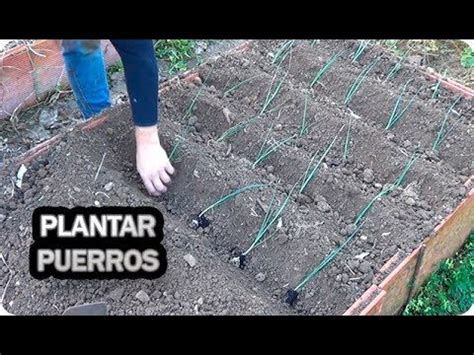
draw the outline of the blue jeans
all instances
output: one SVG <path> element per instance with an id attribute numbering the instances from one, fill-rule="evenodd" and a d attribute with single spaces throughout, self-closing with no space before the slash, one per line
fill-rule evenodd
<path id="1" fill-rule="evenodd" d="M 80 109 L 85 118 L 90 118 L 111 106 L 105 63 L 99 40 L 62 40 L 62 48 L 65 65 L 69 81 Z M 128 93 L 135 125 L 140 126 L 150 126 L 158 123 L 158 68 L 154 52 L 152 40 L 111 40 L 111 41 L 121 58 L 123 64 Z"/>

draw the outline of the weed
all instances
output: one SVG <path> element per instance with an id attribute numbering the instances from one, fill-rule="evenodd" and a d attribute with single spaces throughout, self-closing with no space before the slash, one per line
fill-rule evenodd
<path id="1" fill-rule="evenodd" d="M 173 74 L 177 72 L 183 71 L 188 69 L 188 61 L 194 56 L 195 40 L 157 40 L 154 45 L 155 53 L 157 58 L 162 59 L 170 63 L 169 73 Z"/>
<path id="2" fill-rule="evenodd" d="M 462 51 L 460 62 L 461 60 L 461 65 L 466 68 L 474 68 L 474 51 L 471 47 L 467 47 Z"/>
<path id="3" fill-rule="evenodd" d="M 119 61 L 109 66 L 107 70 L 107 76 L 109 81 L 111 80 L 112 74 L 123 71 L 123 65 L 121 61 Z"/>
<path id="4" fill-rule="evenodd" d="M 453 257 L 442 262 L 436 272 L 432 274 L 428 281 L 413 299 L 408 304 L 402 315 L 457 315 L 465 312 L 471 307 L 474 302 L 474 233 L 471 233 L 464 247 Z"/>

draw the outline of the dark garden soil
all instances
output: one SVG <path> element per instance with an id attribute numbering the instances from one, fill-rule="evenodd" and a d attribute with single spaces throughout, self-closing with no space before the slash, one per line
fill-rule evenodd
<path id="1" fill-rule="evenodd" d="M 456 97 L 445 91 L 437 98 L 431 99 L 434 84 L 425 80 L 412 68 L 403 66 L 397 75 L 385 81 L 387 73 L 396 60 L 379 47 L 370 48 L 357 63 L 350 57 L 358 45 L 352 41 L 297 41 L 277 71 L 272 59 L 284 41 L 253 41 L 248 52 L 225 55 L 199 67 L 201 84 L 175 82 L 161 97 L 161 138 L 168 152 L 179 142 L 175 163 L 177 171 L 168 193 L 160 199 L 148 197 L 134 168 L 134 142 L 129 109 L 124 105 L 112 109 L 106 124 L 88 132 L 73 131 L 45 157 L 29 166 L 21 188 L 0 197 L 2 232 L 0 250 L 13 274 L 4 302 L 6 310 L 15 314 L 58 314 L 68 307 L 82 302 L 107 301 L 113 314 L 342 314 L 372 283 L 383 264 L 397 252 L 407 256 L 461 200 L 468 190 L 463 184 L 473 173 L 473 103 L 461 98 L 448 117 L 448 128 L 454 125 L 436 153 L 431 150 L 441 123 Z M 34 208 L 44 205 L 62 206 L 147 205 L 159 207 L 165 218 L 165 246 L 170 260 L 165 277 L 150 281 L 37 281 L 28 273 L 28 252 L 31 241 L 31 215 Z M 302 177 L 316 152 L 322 153 L 332 141 L 334 145 L 321 164 L 318 173 L 301 194 L 293 191 L 281 217 L 270 230 L 267 239 L 248 254 L 244 269 L 239 268 L 235 258 L 250 246 L 268 209 L 275 203 L 282 203 Z M 399 188 L 376 201 L 366 215 L 358 233 L 325 268 L 301 289 L 297 304 L 291 308 L 283 302 L 288 289 L 293 288 L 333 250 L 342 244 L 355 228 L 354 222 L 361 210 L 385 187 L 394 182 L 414 153 L 419 156 Z M 265 188 L 250 190 L 206 213 L 211 223 L 208 227 L 195 229 L 191 221 L 203 209 L 233 190 L 257 182 L 267 184 Z M 385 126 L 401 89 L 409 79 L 403 105 L 423 86 L 405 114 L 393 128 L 386 130 Z M 343 103 L 346 92 L 356 78 L 379 54 L 381 58 L 347 106 Z M 311 89 L 309 84 L 317 72 L 331 56 L 344 49 L 345 53 Z M 264 143 L 274 143 L 295 135 L 259 164 L 254 163 Z M 272 81 L 276 84 L 282 77 L 283 83 L 267 111 L 258 117 Z M 248 121 L 245 129 L 226 139 L 221 138 L 230 127 Z M 5 288 L 9 275 L 5 265 L 0 276 L 1 287 Z M 310 126 L 307 133 L 300 135 L 303 115 Z M 343 154 L 347 131 L 350 126 L 346 160 Z M 229 93 L 230 88 L 249 78 L 253 78 Z M 4 184 L 11 184 L 9 176 L 3 176 Z M 197 263 L 188 263 L 191 254 Z M 95 180 L 102 159 L 103 164 Z"/>

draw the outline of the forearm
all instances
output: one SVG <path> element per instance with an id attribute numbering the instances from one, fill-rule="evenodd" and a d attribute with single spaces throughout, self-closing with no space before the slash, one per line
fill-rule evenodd
<path id="1" fill-rule="evenodd" d="M 138 127 L 151 127 L 146 132 L 150 133 L 154 130 L 156 137 L 156 126 L 159 122 L 158 101 L 158 94 L 159 74 L 158 67 L 154 52 L 153 44 L 152 40 L 111 40 L 121 58 L 123 63 L 128 94 L 130 102 L 134 124 Z M 144 139 L 148 136 L 141 130 L 137 129 L 139 138 Z"/>

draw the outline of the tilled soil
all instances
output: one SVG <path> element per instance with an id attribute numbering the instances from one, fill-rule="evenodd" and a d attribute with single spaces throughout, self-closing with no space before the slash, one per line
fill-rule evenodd
<path id="1" fill-rule="evenodd" d="M 276 74 L 271 54 L 275 54 L 284 41 L 253 41 L 248 52 L 225 55 L 200 67 L 201 84 L 174 83 L 161 97 L 161 137 L 168 151 L 180 141 L 175 167 L 177 173 L 165 198 L 155 199 L 146 195 L 134 167 L 133 133 L 128 107 L 112 109 L 105 125 L 86 133 L 72 132 L 44 158 L 30 166 L 21 189 L 2 197 L 2 236 L 0 249 L 13 273 L 4 302 L 5 309 L 16 314 L 57 314 L 73 304 L 103 300 L 107 301 L 113 314 L 341 314 L 369 287 L 385 262 L 396 253 L 407 255 L 456 206 L 467 192 L 464 182 L 473 172 L 472 134 L 473 101 L 460 100 L 447 120 L 456 124 L 437 154 L 430 148 L 450 104 L 457 98 L 444 91 L 439 99 L 431 99 L 432 84 L 426 81 L 412 68 L 402 67 L 398 75 L 385 82 L 385 76 L 396 60 L 378 47 L 370 48 L 357 63 L 349 56 L 357 46 L 353 41 L 298 41 Z M 41 206 L 148 205 L 159 207 L 165 218 L 165 246 L 170 260 L 165 277 L 150 281 L 81 281 L 35 280 L 28 274 L 28 249 L 31 242 L 31 214 L 35 207 Z M 288 289 L 292 288 L 351 233 L 355 217 L 387 184 L 392 183 L 414 152 L 421 155 L 407 175 L 401 188 L 375 202 L 360 231 L 335 259 L 302 289 L 297 304 L 292 308 L 282 302 Z M 336 143 L 324 160 L 316 177 L 301 194 L 293 193 L 283 214 L 267 239 L 248 255 L 244 270 L 237 266 L 234 259 L 250 246 L 272 201 L 281 203 L 306 170 L 315 153 L 324 150 L 334 139 Z M 211 223 L 208 227 L 194 229 L 191 220 L 202 210 L 228 192 L 255 182 L 270 184 L 275 187 L 249 190 L 206 214 Z M 229 139 L 218 139 L 231 127 L 259 114 L 270 85 L 281 78 L 285 79 L 268 112 Z M 410 78 L 404 105 L 421 86 L 425 87 L 394 128 L 386 130 L 385 125 L 401 88 Z M 382 56 L 348 105 L 342 104 L 347 89 L 363 69 L 378 55 Z M 275 142 L 293 135 L 293 139 L 258 164 L 254 163 L 264 141 Z M 344 49 L 345 53 L 313 89 L 308 85 L 316 73 L 332 55 Z M 351 129 L 348 158 L 343 160 L 343 149 L 349 125 Z M 307 134 L 299 135 L 304 111 L 310 126 Z M 192 267 L 183 257 L 191 254 L 198 262 Z M 0 281 L 5 286 L 9 276 L 5 266 Z M 248 78 L 252 78 L 230 93 L 228 89 Z M 103 164 L 95 180 L 97 169 L 103 159 Z M 197 94 L 194 107 L 187 113 Z M 104 189 L 111 181 L 114 187 Z"/>

